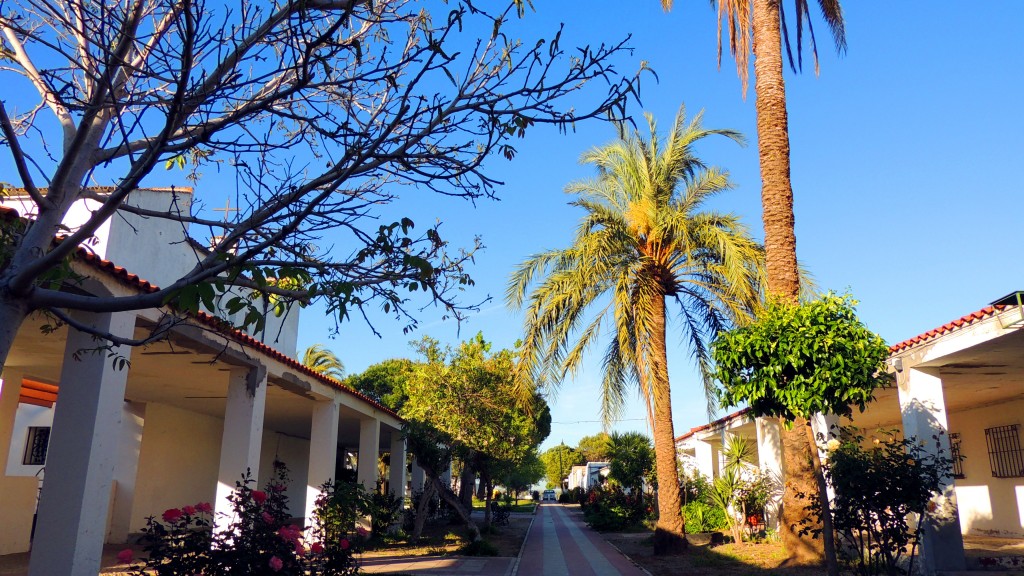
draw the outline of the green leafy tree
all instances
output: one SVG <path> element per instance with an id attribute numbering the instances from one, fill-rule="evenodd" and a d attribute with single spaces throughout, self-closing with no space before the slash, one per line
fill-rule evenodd
<path id="1" fill-rule="evenodd" d="M 777 417 L 789 426 L 798 421 L 810 446 L 818 446 L 808 419 L 816 413 L 826 413 L 849 417 L 854 406 L 863 410 L 877 388 L 890 382 L 884 363 L 889 353 L 884 341 L 860 322 L 855 313 L 856 302 L 849 297 L 829 293 L 817 300 L 798 305 L 779 298 L 771 301 L 756 322 L 720 335 L 713 346 L 713 355 L 717 368 L 715 376 L 721 382 L 720 399 L 723 407 L 747 403 L 756 416 Z M 838 573 L 831 519 L 828 509 L 827 493 L 818 450 L 813 449 L 811 457 L 822 513 L 823 541 L 830 574 Z"/>
<path id="2" fill-rule="evenodd" d="M 525 308 L 524 360 L 534 380 L 556 385 L 580 367 L 587 349 L 595 345 L 602 334 L 611 334 L 603 360 L 601 414 L 607 425 L 620 413 L 628 389 L 639 388 L 653 430 L 659 486 L 655 552 L 666 553 L 686 547 L 678 480 L 666 346 L 667 298 L 678 308 L 683 336 L 701 371 L 710 410 L 714 408 L 708 344 L 718 332 L 734 323 L 746 321 L 759 301 L 762 276 L 762 251 L 736 216 L 704 209 L 706 200 L 730 187 L 726 172 L 706 166 L 693 152 L 695 143 L 714 134 L 740 140 L 734 131 L 703 129 L 700 114 L 688 122 L 681 107 L 667 138 L 659 139 L 653 116 L 647 115 L 650 138 L 621 130 L 618 140 L 584 154 L 582 161 L 597 166 L 598 177 L 570 184 L 566 191 L 576 197 L 572 204 L 585 211 L 571 246 L 534 255 L 516 269 L 507 291 L 507 301 L 515 308 Z"/>
<path id="3" fill-rule="evenodd" d="M 611 438 L 608 433 L 603 431 L 593 435 L 582 437 L 579 441 L 576 448 L 583 456 L 587 462 L 594 462 L 607 461 L 609 457 L 611 444 Z"/>
<path id="4" fill-rule="evenodd" d="M 446 437 L 454 455 L 468 472 L 464 477 L 464 485 L 471 485 L 475 474 L 483 472 L 485 482 L 489 483 L 496 468 L 503 463 L 515 464 L 520 462 L 545 439 L 550 431 L 550 412 L 544 399 L 536 393 L 527 407 L 513 401 L 516 382 L 514 376 L 515 354 L 507 349 L 491 353 L 491 345 L 478 333 L 474 338 L 460 344 L 457 348 L 443 347 L 435 340 L 426 337 L 416 345 L 426 361 L 417 367 L 414 377 L 408 379 L 406 389 L 408 398 L 401 411 L 403 418 L 430 426 Z M 462 500 L 457 501 L 469 524 L 469 509 Z"/>
<path id="5" fill-rule="evenodd" d="M 505 468 L 495 475 L 498 480 L 498 484 L 505 487 L 508 494 L 513 495 L 518 501 L 520 493 L 529 491 L 530 487 L 534 485 L 545 477 L 545 467 L 536 449 L 526 454 L 521 461 L 509 464 Z"/>
<path id="6" fill-rule="evenodd" d="M 795 226 L 790 164 L 790 149 L 785 80 L 783 74 L 782 44 L 784 39 L 791 69 L 802 68 L 802 42 L 804 26 L 808 28 L 816 73 L 818 69 L 817 48 L 812 24 L 810 0 L 794 0 L 791 4 L 785 0 L 720 0 L 713 3 L 718 9 L 718 58 L 721 63 L 724 25 L 728 32 L 729 48 L 735 59 L 744 95 L 747 90 L 750 65 L 750 54 L 754 54 L 755 104 L 761 181 L 762 217 L 764 228 L 768 294 L 796 301 L 801 292 L 801 280 L 796 251 Z M 821 549 L 809 538 L 801 538 L 791 527 L 799 523 L 800 502 L 794 493 L 811 491 L 814 485 L 813 472 L 807 464 L 813 451 L 798 430 L 804 424 L 798 421 L 796 430 L 782 431 L 785 482 L 795 489 L 784 491 L 781 530 L 782 538 L 792 558 L 800 562 L 821 560 Z M 845 24 L 840 0 L 818 0 L 817 4 L 839 52 L 846 50 Z M 795 19 L 797 63 L 794 63 L 788 29 L 784 21 L 784 7 L 789 3 Z M 673 0 L 661 0 L 664 10 L 672 8 Z"/>
<path id="7" fill-rule="evenodd" d="M 644 480 L 650 480 L 655 468 L 655 456 L 650 437 L 638 432 L 630 432 L 620 433 L 616 432 L 610 435 L 609 464 L 609 478 L 630 489 L 634 494 L 642 493 Z"/>
<path id="8" fill-rule="evenodd" d="M 415 374 L 416 363 L 408 359 L 389 359 L 369 366 L 364 372 L 349 376 L 345 381 L 346 385 L 394 410 L 399 411 L 407 399 L 406 389 L 407 381 Z"/>
<path id="9" fill-rule="evenodd" d="M 583 465 L 586 461 L 582 453 L 563 443 L 561 443 L 548 449 L 541 454 L 541 459 L 544 465 L 545 471 L 544 475 L 547 480 L 547 486 L 551 488 L 555 487 L 564 488 L 562 482 L 567 477 L 573 466 Z"/>
<path id="10" fill-rule="evenodd" d="M 337 380 L 341 380 L 344 376 L 345 370 L 344 365 L 334 352 L 328 349 L 322 344 L 313 344 L 305 350 L 301 361 L 303 365 L 319 373 Z"/>

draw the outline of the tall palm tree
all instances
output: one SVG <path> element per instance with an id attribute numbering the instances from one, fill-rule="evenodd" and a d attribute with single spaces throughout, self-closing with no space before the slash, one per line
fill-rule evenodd
<path id="1" fill-rule="evenodd" d="M 604 356 L 601 411 L 606 427 L 619 415 L 627 390 L 637 385 L 645 401 L 654 439 L 659 490 L 655 552 L 664 553 L 685 547 L 674 438 L 666 346 L 667 297 L 677 305 L 683 335 L 704 375 L 705 392 L 710 390 L 708 341 L 729 323 L 746 320 L 758 301 L 763 272 L 763 252 L 734 215 L 701 210 L 706 199 L 730 187 L 726 172 L 706 166 L 693 152 L 694 143 L 716 133 L 740 141 L 736 131 L 702 129 L 700 113 L 688 123 L 681 107 L 667 139 L 659 141 L 654 120 L 648 115 L 650 139 L 621 130 L 618 140 L 584 154 L 582 162 L 596 166 L 598 177 L 570 184 L 566 190 L 584 213 L 571 246 L 533 255 L 514 272 L 505 295 L 512 308 L 526 308 L 522 361 L 535 381 L 556 384 L 580 367 L 586 350 L 600 339 L 602 325 L 612 334 Z"/>
<path id="2" fill-rule="evenodd" d="M 344 379 L 345 369 L 343 364 L 333 351 L 328 349 L 322 344 L 313 344 L 305 350 L 301 363 L 305 366 L 319 373 L 337 380 Z"/>
<path id="3" fill-rule="evenodd" d="M 790 66 L 795 69 L 802 66 L 802 37 L 805 23 L 808 29 L 816 73 L 818 69 L 817 48 L 811 19 L 810 0 L 793 0 L 796 19 L 797 61 L 794 65 L 785 19 L 783 0 L 714 0 L 718 13 L 719 62 L 722 54 L 723 22 L 728 31 L 730 50 L 735 59 L 745 95 L 747 91 L 750 53 L 754 54 L 755 99 L 762 192 L 762 201 L 768 294 L 795 301 L 800 295 L 800 277 L 796 254 L 792 187 L 790 177 L 790 154 L 782 46 L 784 38 Z M 783 456 L 787 488 L 784 492 L 780 532 L 791 557 L 798 561 L 817 561 L 827 555 L 830 573 L 835 573 L 834 550 L 822 549 L 821 540 L 799 535 L 798 528 L 805 506 L 798 493 L 812 494 L 818 489 L 815 474 L 810 465 L 812 448 L 803 431 L 807 421 L 801 420 L 782 434 Z M 818 6 L 840 54 L 846 49 L 844 18 L 839 0 L 818 0 Z M 672 8 L 673 0 L 661 0 L 664 10 Z"/>

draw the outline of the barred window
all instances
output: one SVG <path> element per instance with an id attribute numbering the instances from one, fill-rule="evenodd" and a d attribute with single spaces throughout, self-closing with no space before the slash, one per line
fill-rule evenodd
<path id="1" fill-rule="evenodd" d="M 951 450 L 952 468 L 954 478 L 959 479 L 965 478 L 962 462 L 964 457 L 961 451 L 961 435 L 958 433 L 950 433 L 949 438 Z"/>
<path id="2" fill-rule="evenodd" d="M 1021 449 L 1019 434 L 1019 425 L 1014 424 L 990 428 L 985 430 L 986 439 L 992 474 L 993 477 L 1000 478 L 1024 477 L 1024 453 Z"/>
<path id="3" fill-rule="evenodd" d="M 45 465 L 46 458 L 51 427 L 46 426 L 44 427 L 29 427 L 27 440 L 22 462 L 23 465 Z"/>

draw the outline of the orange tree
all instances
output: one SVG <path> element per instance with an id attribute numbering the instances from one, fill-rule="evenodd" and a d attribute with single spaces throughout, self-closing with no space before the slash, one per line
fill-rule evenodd
<path id="1" fill-rule="evenodd" d="M 884 364 L 889 352 L 882 338 L 865 327 L 855 315 L 855 301 L 848 296 L 838 296 L 830 293 L 817 300 L 798 305 L 782 299 L 770 302 L 755 322 L 720 335 L 713 345 L 712 353 L 716 366 L 715 378 L 721 383 L 719 395 L 723 408 L 746 402 L 757 416 L 778 417 L 791 429 L 795 421 L 800 422 L 810 446 L 817 446 L 808 418 L 817 413 L 824 413 L 849 416 L 856 405 L 862 412 L 876 388 L 890 382 Z M 811 458 L 818 490 L 817 498 L 821 511 L 826 559 L 830 576 L 838 575 L 834 537 L 825 484 L 818 450 L 813 449 Z"/>

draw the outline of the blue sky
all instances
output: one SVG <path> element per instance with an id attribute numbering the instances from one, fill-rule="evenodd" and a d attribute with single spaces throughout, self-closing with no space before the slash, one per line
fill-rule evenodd
<path id="1" fill-rule="evenodd" d="M 822 288 L 851 292 L 859 301 L 862 320 L 892 344 L 983 307 L 996 298 L 1024 286 L 1024 273 L 1012 254 L 1021 214 L 1024 116 L 1020 108 L 1024 66 L 1015 25 L 1024 19 L 1024 4 L 1006 1 L 969 9 L 958 3 L 882 3 L 845 1 L 849 51 L 837 58 L 822 22 L 816 20 L 822 74 L 816 78 L 811 64 L 802 75 L 787 74 L 798 256 Z M 753 93 L 743 100 L 733 61 L 726 55 L 717 70 L 715 15 L 705 2 L 677 2 L 673 13 L 663 14 L 657 2 L 622 2 L 542 1 L 524 23 L 527 35 L 542 34 L 565 21 L 563 45 L 611 41 L 632 33 L 633 60 L 619 66 L 626 73 L 646 59 L 659 78 L 647 77 L 642 87 L 642 105 L 666 126 L 683 102 L 691 114 L 704 109 L 706 126 L 739 129 L 750 141 L 744 149 L 724 139 L 701 146 L 699 153 L 708 162 L 728 169 L 737 188 L 720 196 L 713 207 L 740 214 L 755 236 L 762 237 Z M 472 270 L 477 285 L 466 299 L 495 297 L 460 327 L 439 321 L 428 308 L 419 332 L 453 343 L 480 331 L 500 346 L 511 346 L 521 333 L 521 319 L 504 308 L 502 297 L 510 269 L 532 253 L 566 245 L 579 215 L 561 189 L 570 181 L 592 174 L 576 160 L 585 149 L 608 142 L 614 135 L 610 126 L 594 123 L 567 135 L 537 129 L 519 144 L 515 161 L 491 161 L 491 173 L 506 183 L 499 189 L 500 201 L 469 204 L 449 199 L 407 197 L 409 214 L 422 223 L 441 217 L 447 237 L 465 245 L 478 233 L 486 246 Z M 550 397 L 555 425 L 544 447 L 598 432 L 599 369 L 595 360 Z M 386 358 L 412 354 L 398 323 L 382 321 L 380 340 L 357 322 L 346 324 L 336 338 L 326 341 L 353 373 Z M 677 330 L 670 329 L 670 366 L 676 434 L 707 421 L 701 389 Z M 327 323 L 321 314 L 304 313 L 300 346 L 325 340 Z M 635 397 L 615 429 L 647 431 L 643 411 Z"/>
<path id="2" fill-rule="evenodd" d="M 1024 288 L 1024 272 L 1012 253 L 1020 228 L 1024 156 L 1022 98 L 1024 59 L 1020 56 L 1019 23 L 1024 20 L 1024 2 L 1004 0 L 969 7 L 962 3 L 846 2 L 848 51 L 837 58 L 823 23 L 816 19 L 822 75 L 815 77 L 808 53 L 806 73 L 787 76 L 798 255 L 822 289 L 849 291 L 860 301 L 860 317 L 892 344 L 979 309 L 1005 293 Z M 319 309 L 307 309 L 302 316 L 300 348 L 322 341 L 339 355 L 351 373 L 388 358 L 413 355 L 407 342 L 425 334 L 453 344 L 480 331 L 498 346 L 512 346 L 521 333 L 521 318 L 505 309 L 502 298 L 510 270 L 533 252 L 566 246 L 580 213 L 568 206 L 563 186 L 593 173 L 576 162 L 582 152 L 613 139 L 612 127 L 595 121 L 565 135 L 539 127 L 515 143 L 519 153 L 512 162 L 497 157 L 488 163 L 489 174 L 502 182 L 499 201 L 464 202 L 409 189 L 389 212 L 410 216 L 421 228 L 440 218 L 443 232 L 454 246 L 468 246 L 478 234 L 486 245 L 470 271 L 477 285 L 464 296 L 467 303 L 494 297 L 460 327 L 440 320 L 440 310 L 425 308 L 416 334 L 402 334 L 402 323 L 374 316 L 380 339 L 357 319 L 343 324 L 339 335 L 329 338 L 331 323 Z M 714 208 L 739 214 L 758 238 L 762 237 L 753 91 L 744 101 L 732 58 L 725 54 L 720 71 L 716 63 L 716 15 L 704 0 L 677 0 L 674 12 L 665 15 L 657 0 L 535 0 L 537 10 L 505 31 L 529 38 L 550 37 L 563 21 L 562 47 L 617 41 L 631 34 L 632 55 L 619 61 L 618 71 L 632 74 L 644 60 L 658 74 L 643 77 L 641 105 L 629 109 L 636 117 L 648 110 L 667 126 L 682 103 L 691 114 L 704 109 L 706 127 L 736 129 L 747 135 L 748 147 L 722 139 L 706 142 L 697 150 L 705 161 L 729 170 L 736 188 L 715 199 Z M 570 444 L 599 430 L 597 358 L 550 397 L 555 425 L 545 447 L 563 441 Z M 676 434 L 707 421 L 702 391 L 677 327 L 670 327 L 670 367 Z M 210 208 L 222 206 L 232 186 L 230 176 L 209 172 L 197 185 L 196 197 Z M 615 429 L 645 431 L 644 411 L 635 398 Z M 157 170 L 143 185 L 168 185 L 178 173 Z M 6 154 L 0 165 L 11 170 Z"/>

